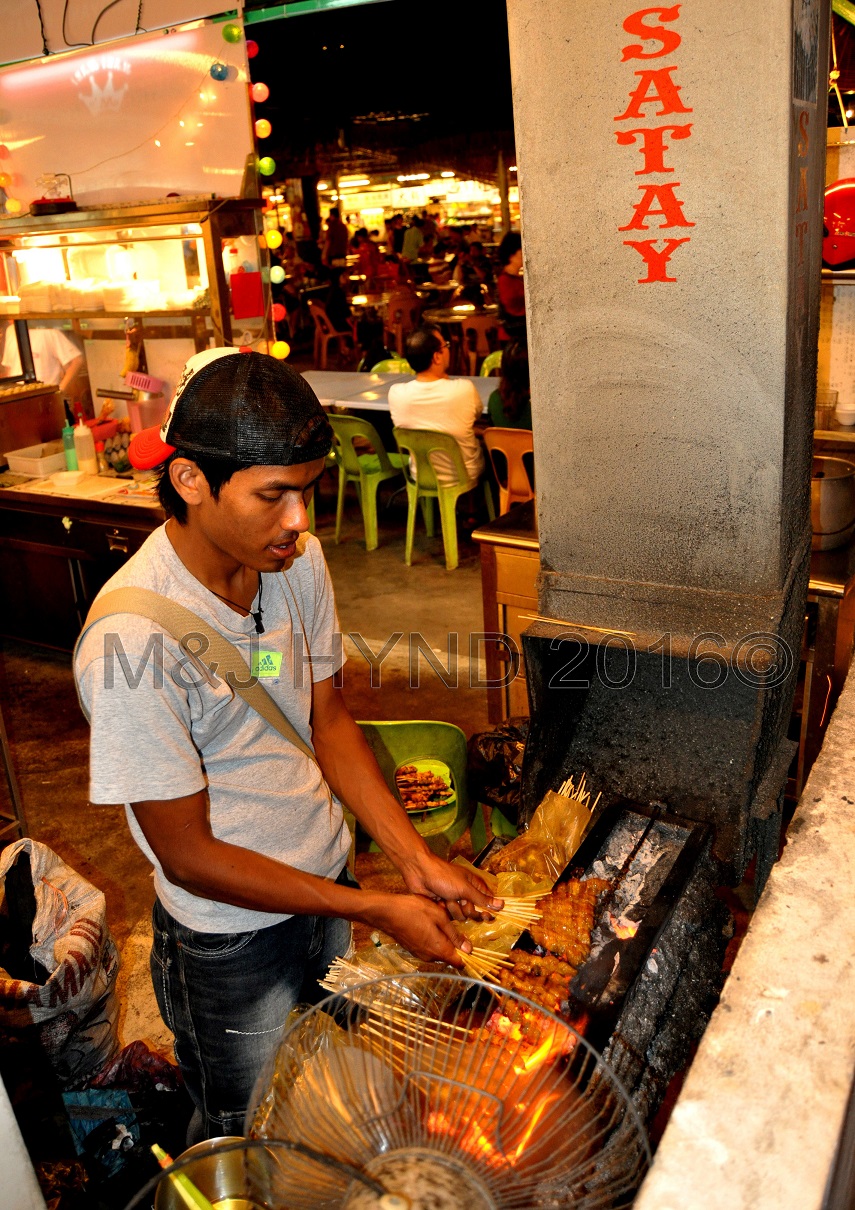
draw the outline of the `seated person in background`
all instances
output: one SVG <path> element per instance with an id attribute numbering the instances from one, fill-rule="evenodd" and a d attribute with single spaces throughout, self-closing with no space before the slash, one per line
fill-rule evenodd
<path id="1" fill-rule="evenodd" d="M 60 328 L 29 326 L 30 342 L 37 381 L 50 385 L 57 385 L 62 393 L 70 393 L 73 380 L 80 374 L 85 375 L 85 362 L 82 352 Z M 14 324 L 11 320 L 6 329 L 2 352 L 2 364 L 0 368 L 0 376 L 14 378 L 23 374 Z"/>
<path id="2" fill-rule="evenodd" d="M 524 429 L 532 429 L 528 350 L 523 342 L 513 342 L 504 349 L 501 362 L 501 380 L 498 389 L 492 392 L 487 402 L 491 423 L 497 426 Z"/>
<path id="3" fill-rule="evenodd" d="M 376 276 L 379 286 L 384 290 L 401 284 L 404 279 L 402 275 L 400 259 L 395 254 L 387 254 L 382 257 Z"/>
<path id="4" fill-rule="evenodd" d="M 484 468 L 483 451 L 474 429 L 482 414 L 481 400 L 473 384 L 465 379 L 451 379 L 448 375 L 450 347 L 437 327 L 426 325 L 413 330 L 406 338 L 405 355 L 416 375 L 412 381 L 393 384 L 389 391 L 390 413 L 395 426 L 451 434 L 460 447 L 470 484 L 474 487 Z M 431 456 L 438 480 L 443 483 L 456 483 L 457 475 L 448 457 L 439 452 Z"/>
<path id="5" fill-rule="evenodd" d="M 357 272 L 365 276 L 368 281 L 369 285 L 375 281 L 381 269 L 382 259 L 378 246 L 372 241 L 366 228 L 362 228 L 357 232 L 353 242 L 355 250 L 359 257 L 357 268 Z"/>
<path id="6" fill-rule="evenodd" d="M 336 274 L 332 280 L 324 304 L 328 316 L 334 328 L 341 333 L 351 330 L 351 324 L 352 314 L 346 291 L 349 280 L 349 274 L 346 270 Z"/>
<path id="7" fill-rule="evenodd" d="M 525 339 L 526 327 L 525 297 L 522 272 L 523 264 L 521 237 L 518 232 L 509 232 L 503 237 L 498 250 L 498 258 L 501 269 L 497 279 L 497 291 L 502 328 L 500 332 L 501 339 L 516 340 Z"/>
<path id="8" fill-rule="evenodd" d="M 484 252 L 483 244 L 479 241 L 470 243 L 469 252 L 469 271 L 478 282 L 489 287 L 493 286 L 493 269 L 491 261 Z"/>
<path id="9" fill-rule="evenodd" d="M 357 367 L 357 371 L 371 371 L 375 365 L 382 361 L 387 360 L 396 356 L 386 346 L 384 342 L 384 325 L 375 308 L 367 308 L 362 319 L 358 321 L 356 330 L 357 340 L 361 357 Z"/>

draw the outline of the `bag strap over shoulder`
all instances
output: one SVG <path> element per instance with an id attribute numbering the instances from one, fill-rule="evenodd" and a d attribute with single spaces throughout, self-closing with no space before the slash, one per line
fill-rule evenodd
<path id="1" fill-rule="evenodd" d="M 138 587 L 129 587 L 112 590 L 96 600 L 89 611 L 84 628 L 75 646 L 75 658 L 81 641 L 92 625 L 108 616 L 118 614 L 135 614 L 145 617 L 163 627 L 192 658 L 205 665 L 213 675 L 224 681 L 276 730 L 316 764 L 318 759 L 310 746 L 302 739 L 280 707 L 251 673 L 244 658 L 233 644 L 191 610 L 151 590 Z M 202 635 L 209 643 L 204 653 L 196 653 L 186 646 L 185 639 Z"/>

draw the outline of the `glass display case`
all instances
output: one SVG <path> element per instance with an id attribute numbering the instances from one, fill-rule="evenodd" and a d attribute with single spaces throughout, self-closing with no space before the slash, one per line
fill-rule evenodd
<path id="1" fill-rule="evenodd" d="M 247 337 L 252 342 L 268 339 L 269 279 L 266 250 L 259 244 L 261 199 L 228 200 L 177 198 L 164 203 L 103 207 L 37 217 L 28 216 L 0 221 L 0 315 L 33 323 L 61 321 L 81 339 L 126 339 L 131 322 L 143 339 L 191 338 L 197 351 L 212 345 L 227 345 Z"/>

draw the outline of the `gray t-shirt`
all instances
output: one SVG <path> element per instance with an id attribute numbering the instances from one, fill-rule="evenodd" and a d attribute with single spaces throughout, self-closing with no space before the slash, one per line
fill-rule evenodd
<path id="1" fill-rule="evenodd" d="M 133 837 L 154 866 L 155 891 L 168 913 L 186 926 L 205 932 L 242 932 L 273 925 L 289 915 L 250 910 L 196 896 L 168 881 L 129 808 L 132 802 L 176 799 L 207 789 L 213 836 L 323 877 L 335 878 L 344 866 L 350 839 L 340 805 L 332 796 L 316 763 L 287 741 L 223 681 L 205 674 L 160 626 L 138 615 L 116 614 L 92 625 L 78 648 L 74 669 L 82 699 L 91 716 L 90 798 L 93 803 L 124 803 Z M 105 586 L 100 595 L 119 587 L 142 586 L 182 603 L 239 648 L 302 738 L 311 745 L 312 682 L 330 678 L 344 662 L 332 587 L 319 541 L 308 534 L 301 537 L 292 566 L 280 574 L 263 574 L 263 635 L 256 635 L 252 617 L 242 617 L 201 585 L 180 561 L 162 525 Z"/>

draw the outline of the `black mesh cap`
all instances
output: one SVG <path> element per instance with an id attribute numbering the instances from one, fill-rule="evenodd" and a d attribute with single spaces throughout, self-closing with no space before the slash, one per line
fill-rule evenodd
<path id="1" fill-rule="evenodd" d="M 134 466 L 152 466 L 164 461 L 175 449 L 238 461 L 250 465 L 288 465 L 309 462 L 325 456 L 333 444 L 332 428 L 312 388 L 296 370 L 269 354 L 220 348 L 208 350 L 189 358 L 161 429 L 147 430 L 133 439 L 129 453 Z"/>

